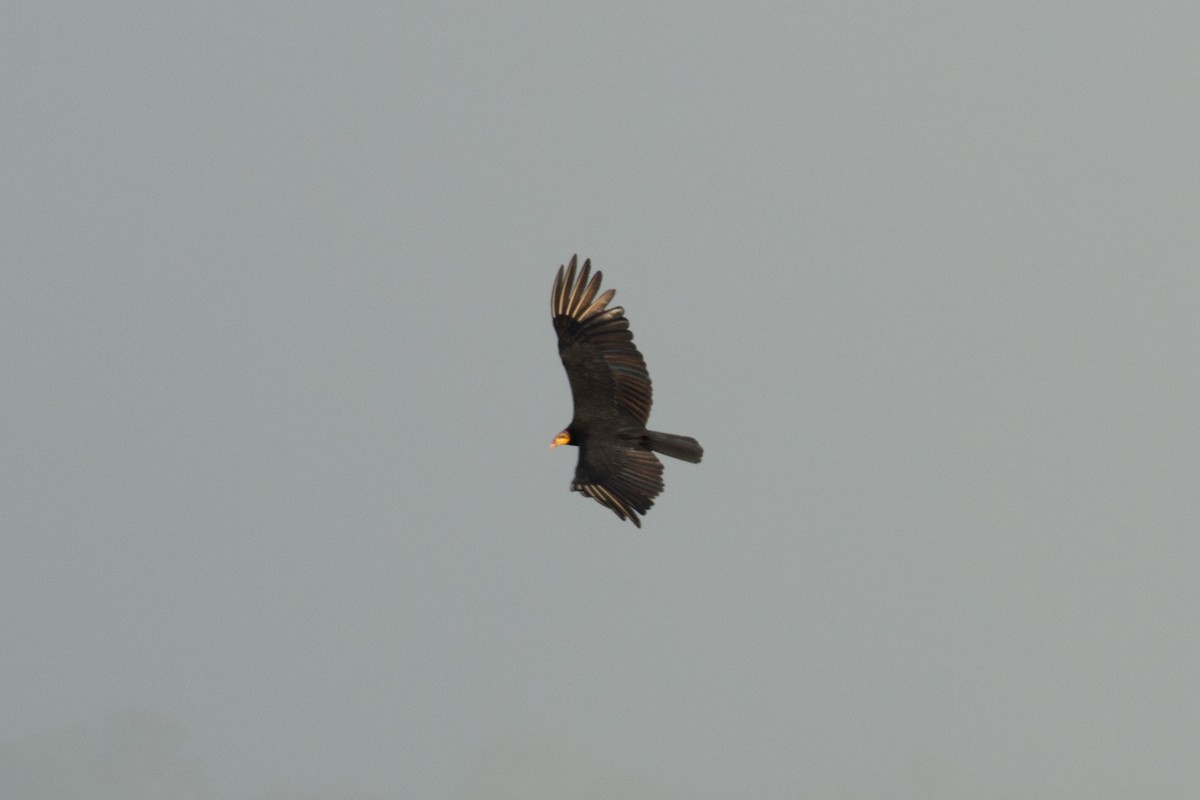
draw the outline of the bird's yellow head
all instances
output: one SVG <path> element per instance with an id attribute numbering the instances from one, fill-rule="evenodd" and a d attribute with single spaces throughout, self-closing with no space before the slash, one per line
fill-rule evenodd
<path id="1" fill-rule="evenodd" d="M 565 430 L 556 435 L 549 448 L 553 448 L 570 443 L 570 434 Z"/>

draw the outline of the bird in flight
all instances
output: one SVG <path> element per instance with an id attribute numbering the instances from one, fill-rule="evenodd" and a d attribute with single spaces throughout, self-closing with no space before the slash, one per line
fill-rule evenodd
<path id="1" fill-rule="evenodd" d="M 652 401 L 651 383 L 643 357 L 637 349 L 622 307 L 608 307 L 616 292 L 612 288 L 599 295 L 602 272 L 590 276 L 590 258 L 577 273 L 577 256 L 573 256 L 568 267 L 560 266 L 553 284 L 551 310 L 560 354 L 573 394 L 574 416 L 569 426 L 555 437 L 550 448 L 567 444 L 579 447 L 579 456 L 571 489 L 593 499 L 641 528 L 639 514 L 645 515 L 663 489 L 662 465 L 653 452 L 699 464 L 704 451 L 694 438 L 651 431 L 646 428 Z"/>

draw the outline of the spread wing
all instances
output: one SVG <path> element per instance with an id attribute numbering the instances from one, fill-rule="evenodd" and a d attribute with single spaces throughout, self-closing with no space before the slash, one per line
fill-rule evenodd
<path id="1" fill-rule="evenodd" d="M 560 267 L 553 286 L 552 299 L 553 324 L 558 336 L 558 347 L 572 390 L 576 419 L 587 424 L 610 422 L 616 427 L 644 427 L 649 416 L 652 400 L 651 382 L 642 356 L 632 341 L 633 337 L 622 307 L 606 308 L 616 292 L 612 288 L 598 295 L 602 274 L 599 270 L 589 279 L 590 259 L 585 261 L 577 278 L 577 257 L 573 256 L 568 268 Z"/>
<path id="2" fill-rule="evenodd" d="M 630 519 L 637 527 L 641 527 L 638 514 L 645 514 L 653 504 L 653 500 L 663 489 L 662 473 L 663 466 L 653 454 L 646 450 L 581 447 L 574 481 L 571 488 L 613 510 L 621 520 Z"/>

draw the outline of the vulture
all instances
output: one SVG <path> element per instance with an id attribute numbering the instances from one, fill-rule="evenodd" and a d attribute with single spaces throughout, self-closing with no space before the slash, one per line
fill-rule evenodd
<path id="1" fill-rule="evenodd" d="M 616 292 L 612 288 L 600 294 L 601 271 L 592 272 L 589 258 L 579 271 L 575 255 L 567 266 L 560 266 L 553 284 L 551 308 L 553 324 L 558 340 L 558 350 L 570 384 L 574 406 L 573 418 L 567 428 L 555 436 L 550 448 L 571 444 L 580 450 L 571 489 L 593 499 L 641 528 L 640 515 L 645 515 L 663 489 L 662 466 L 655 453 L 699 464 L 704 452 L 695 438 L 653 431 L 646 428 L 652 401 L 652 388 L 645 361 L 635 345 L 622 306 L 608 307 Z"/>

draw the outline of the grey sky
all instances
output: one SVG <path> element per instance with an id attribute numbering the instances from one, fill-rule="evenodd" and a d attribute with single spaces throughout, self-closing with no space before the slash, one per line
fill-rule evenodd
<path id="1" fill-rule="evenodd" d="M 424 798 L 1194 798 L 1200 790 L 1200 532 L 1197 292 L 1200 287 L 1200 12 L 1194 2 L 998 4 L 349 4 L 18 4 L 0 24 L 0 350 L 4 454 L 0 462 L 0 796 L 34 800 Z M 592 258 L 626 310 L 656 386 L 653 428 L 696 436 L 707 449 L 704 464 L 667 463 L 665 492 L 639 531 L 568 489 L 576 452 L 546 448 L 572 411 L 547 312 L 553 271 L 574 253 Z"/>

